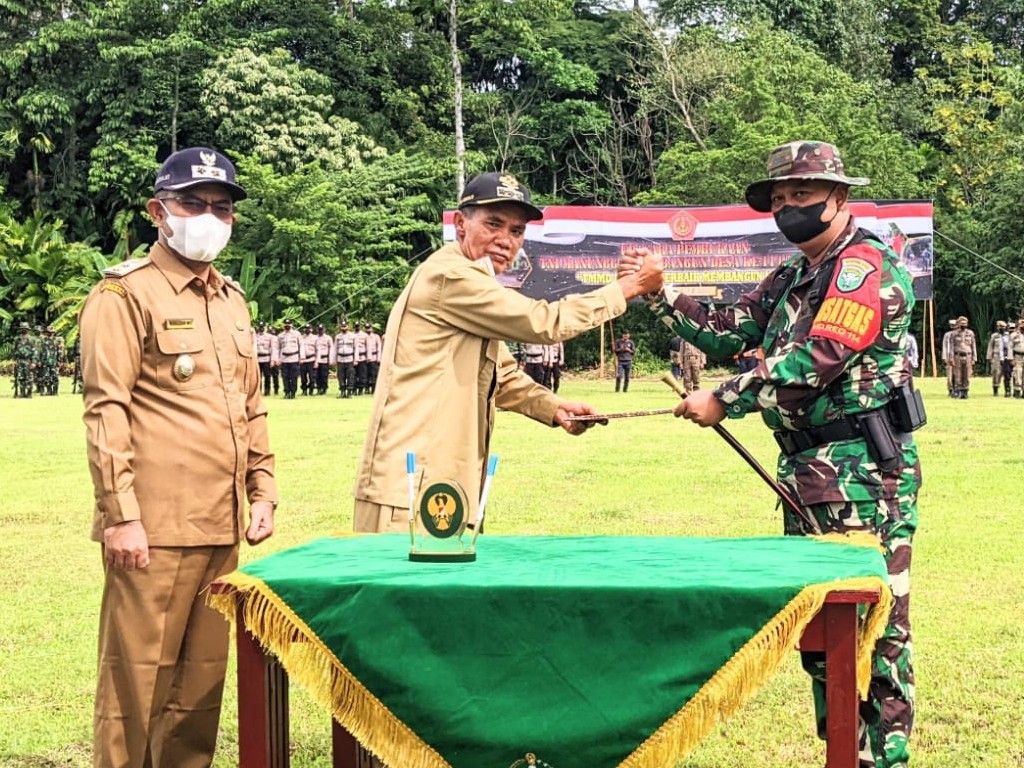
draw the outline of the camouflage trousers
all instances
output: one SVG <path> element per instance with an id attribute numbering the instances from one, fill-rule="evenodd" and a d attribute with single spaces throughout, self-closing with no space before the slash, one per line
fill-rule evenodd
<path id="1" fill-rule="evenodd" d="M 884 547 L 889 585 L 893 593 L 894 603 L 885 632 L 874 649 L 871 680 L 867 700 L 860 703 L 859 768 L 906 768 L 909 760 L 908 743 L 914 719 L 914 682 L 909 601 L 912 539 L 917 523 L 917 493 L 909 496 L 873 501 L 849 501 L 811 505 L 806 508 L 825 532 L 869 531 L 878 535 Z M 824 653 L 803 653 L 802 658 L 804 669 L 811 675 L 818 733 L 823 739 L 826 730 Z M 800 523 L 787 517 L 786 534 L 800 533 Z"/>

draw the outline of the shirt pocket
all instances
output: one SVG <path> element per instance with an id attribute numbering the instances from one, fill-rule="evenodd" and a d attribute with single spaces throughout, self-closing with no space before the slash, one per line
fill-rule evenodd
<path id="1" fill-rule="evenodd" d="M 254 375 L 252 359 L 254 356 L 254 347 L 251 335 L 248 331 L 235 332 L 233 336 L 239 358 L 236 371 L 236 378 L 241 392 L 248 392 L 249 376 Z"/>
<path id="2" fill-rule="evenodd" d="M 201 389 L 208 385 L 215 371 L 210 370 L 212 357 L 208 354 L 203 354 L 206 345 L 201 335 L 195 329 L 175 329 L 161 331 L 156 334 L 156 343 L 158 352 L 157 369 L 157 383 L 160 388 L 169 391 L 185 391 Z"/>

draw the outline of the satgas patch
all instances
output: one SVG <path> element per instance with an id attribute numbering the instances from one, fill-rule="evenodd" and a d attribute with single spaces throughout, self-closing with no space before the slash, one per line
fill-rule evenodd
<path id="1" fill-rule="evenodd" d="M 853 256 L 847 258 L 843 258 L 837 268 L 836 286 L 837 290 L 843 293 L 850 293 L 860 288 L 871 273 L 876 270 L 875 266 L 865 259 Z"/>
<path id="2" fill-rule="evenodd" d="M 873 343 L 881 328 L 881 303 L 880 292 L 882 253 L 869 246 L 856 246 L 840 257 L 831 283 L 812 325 L 809 336 L 813 338 L 827 338 L 832 339 L 856 351 L 862 351 Z"/>

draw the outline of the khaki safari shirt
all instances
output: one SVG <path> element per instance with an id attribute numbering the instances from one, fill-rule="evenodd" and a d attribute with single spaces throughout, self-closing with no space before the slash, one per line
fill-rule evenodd
<path id="1" fill-rule="evenodd" d="M 277 502 L 273 455 L 269 450 L 265 408 L 259 389 L 259 374 L 248 313 L 242 290 L 211 267 L 206 284 L 158 242 L 145 259 L 128 261 L 109 269 L 87 299 L 80 317 L 83 385 L 88 454 L 96 501 L 92 538 L 101 542 L 104 528 L 125 521 L 141 519 L 151 546 L 231 545 L 245 529 L 245 500 Z"/>

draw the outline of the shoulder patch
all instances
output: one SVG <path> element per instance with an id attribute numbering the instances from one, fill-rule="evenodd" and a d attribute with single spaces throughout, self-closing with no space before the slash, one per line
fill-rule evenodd
<path id="1" fill-rule="evenodd" d="M 831 283 L 812 325 L 809 336 L 832 339 L 856 351 L 862 351 L 874 342 L 881 328 L 881 307 L 880 288 L 883 256 L 882 252 L 868 245 L 857 245 L 839 255 Z"/>
<path id="2" fill-rule="evenodd" d="M 106 282 L 100 290 L 113 292 L 122 297 L 122 298 L 126 297 L 127 293 L 126 289 L 120 283 L 114 282 Z"/>
<path id="3" fill-rule="evenodd" d="M 148 257 L 137 259 L 130 259 L 106 268 L 104 271 L 104 276 L 111 277 L 122 277 L 146 266 L 151 263 Z"/>

